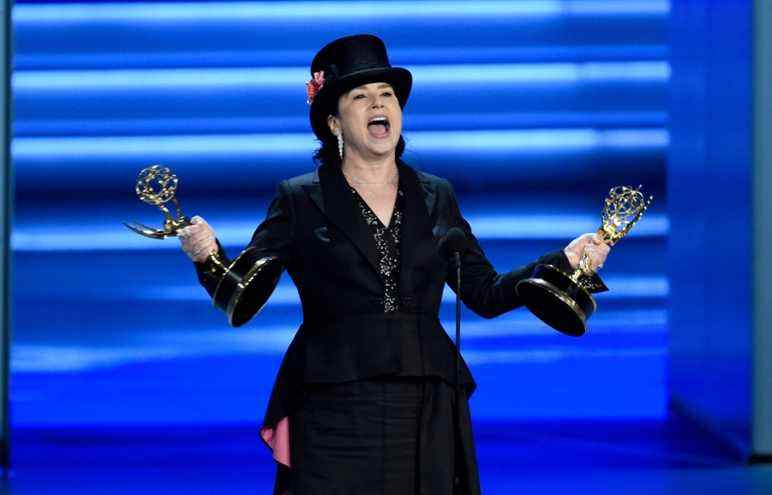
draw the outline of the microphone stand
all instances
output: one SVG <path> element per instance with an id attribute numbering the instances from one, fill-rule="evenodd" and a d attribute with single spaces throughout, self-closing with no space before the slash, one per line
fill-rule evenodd
<path id="1" fill-rule="evenodd" d="M 454 394 L 456 405 L 453 417 L 455 431 L 460 434 L 455 435 L 454 449 L 456 453 L 454 461 L 454 488 L 453 493 L 459 493 L 462 473 L 465 466 L 460 465 L 459 460 L 462 456 L 458 453 L 463 449 L 463 442 L 460 437 L 461 427 L 461 388 L 460 377 L 461 317 L 462 286 L 461 281 L 461 253 L 469 248 L 464 231 L 457 227 L 453 227 L 448 230 L 439 247 L 445 257 L 452 253 L 456 271 L 456 319 L 455 346 L 456 345 Z"/>
<path id="2" fill-rule="evenodd" d="M 456 279 L 457 285 L 456 296 L 455 319 L 455 341 L 456 345 L 455 368 L 455 388 L 456 404 L 455 415 L 456 431 L 460 433 L 460 396 L 460 347 L 461 343 L 460 338 L 461 316 L 461 268 L 460 251 L 457 250 L 453 252 L 456 265 Z M 454 479 L 454 483 L 459 485 L 460 479 L 458 471 Z M 459 448 L 462 443 L 458 438 L 455 448 Z M 453 456 L 458 459 L 460 455 Z"/>
<path id="3" fill-rule="evenodd" d="M 455 250 L 454 255 L 456 266 L 456 277 L 457 285 L 455 315 L 455 340 L 457 351 L 455 358 L 455 377 L 456 393 L 458 397 L 460 387 L 460 381 L 459 377 L 460 373 L 460 339 L 461 299 L 460 295 L 461 289 L 461 271 L 460 252 Z"/>

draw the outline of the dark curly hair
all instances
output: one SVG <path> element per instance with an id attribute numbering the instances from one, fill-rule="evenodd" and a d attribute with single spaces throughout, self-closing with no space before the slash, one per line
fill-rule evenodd
<path id="1" fill-rule="evenodd" d="M 338 153 L 337 137 L 328 132 L 325 137 L 318 140 L 321 146 L 316 149 L 313 156 L 314 162 L 318 165 L 328 165 L 341 167 L 342 161 Z M 395 159 L 399 160 L 403 153 L 406 145 L 403 136 L 400 135 L 395 151 Z"/>

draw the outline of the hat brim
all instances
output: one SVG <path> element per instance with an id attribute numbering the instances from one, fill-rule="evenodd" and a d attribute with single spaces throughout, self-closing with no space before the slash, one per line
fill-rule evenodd
<path id="1" fill-rule="evenodd" d="M 332 136 L 327 123 L 327 116 L 336 113 L 336 106 L 340 95 L 358 86 L 374 82 L 385 82 L 390 84 L 394 89 L 401 108 L 405 106 L 412 87 L 412 74 L 406 69 L 399 67 L 386 68 L 365 69 L 325 83 L 321 90 L 316 94 L 310 109 L 310 119 L 313 131 L 319 139 L 324 139 Z"/>

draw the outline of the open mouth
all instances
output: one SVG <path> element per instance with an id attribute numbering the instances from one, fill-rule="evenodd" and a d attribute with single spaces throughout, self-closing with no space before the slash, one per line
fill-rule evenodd
<path id="1" fill-rule="evenodd" d="M 367 125 L 369 134 L 376 138 L 383 138 L 389 136 L 390 127 L 390 123 L 387 117 L 383 116 L 375 116 L 369 120 Z"/>

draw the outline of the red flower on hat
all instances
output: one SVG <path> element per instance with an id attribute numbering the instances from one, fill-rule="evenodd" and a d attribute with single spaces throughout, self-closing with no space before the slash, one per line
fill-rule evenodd
<path id="1" fill-rule="evenodd" d="M 324 75 L 324 71 L 313 72 L 313 78 L 306 82 L 307 96 L 307 104 L 311 105 L 316 95 L 322 88 L 325 82 Z"/>

